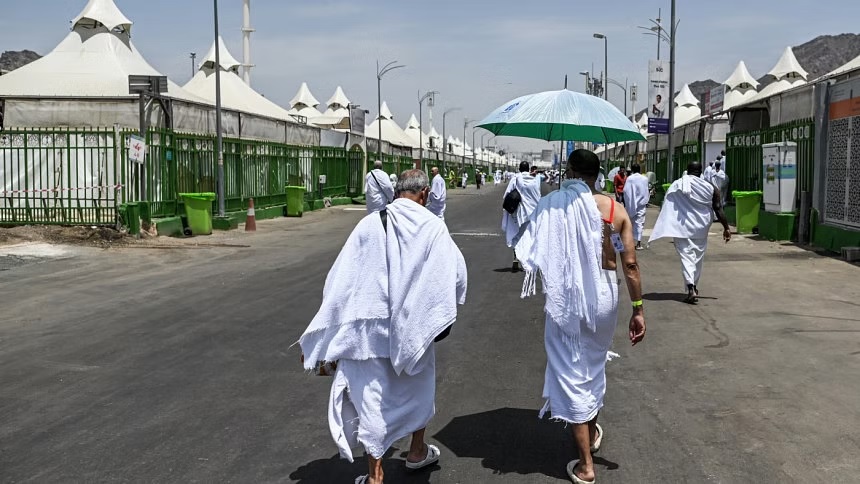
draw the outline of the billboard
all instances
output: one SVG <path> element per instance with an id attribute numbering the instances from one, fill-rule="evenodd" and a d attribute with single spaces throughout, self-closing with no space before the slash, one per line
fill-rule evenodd
<path id="1" fill-rule="evenodd" d="M 705 93 L 704 106 L 704 114 L 708 115 L 717 113 L 723 110 L 725 94 L 725 85 L 722 84 L 712 89 L 707 93 Z"/>
<path id="2" fill-rule="evenodd" d="M 647 110 L 648 118 L 648 133 L 663 134 L 669 134 L 669 110 L 671 106 L 671 96 L 669 92 L 669 78 L 670 72 L 668 62 L 660 60 L 649 60 L 648 102 Z"/>

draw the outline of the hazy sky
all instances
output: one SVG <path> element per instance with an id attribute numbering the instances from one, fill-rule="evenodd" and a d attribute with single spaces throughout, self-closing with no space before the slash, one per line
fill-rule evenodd
<path id="1" fill-rule="evenodd" d="M 417 109 L 418 91 L 439 90 L 433 124 L 442 132 L 441 110 L 449 106 L 463 109 L 447 117 L 448 132 L 463 137 L 463 118 L 480 119 L 503 102 L 526 93 L 561 88 L 567 73 L 570 89 L 583 90 L 581 71 L 603 71 L 603 41 L 592 38 L 595 31 L 609 36 L 609 77 L 620 82 L 640 85 L 640 109 L 644 100 L 648 58 L 656 58 L 656 39 L 637 27 L 656 17 L 660 7 L 668 29 L 669 1 L 647 0 L 531 0 L 459 1 L 445 0 L 252 0 L 252 21 L 253 87 L 285 108 L 303 80 L 323 105 L 340 84 L 351 101 L 376 112 L 375 61 L 397 60 L 408 66 L 383 78 L 383 94 L 401 128 Z M 678 1 L 677 85 L 708 78 L 724 81 L 742 58 L 756 78 L 771 69 L 785 47 L 800 44 L 822 34 L 857 33 L 860 4 L 857 0 L 825 0 L 818 2 L 793 0 Z M 191 76 L 189 52 L 205 55 L 213 39 L 211 0 L 116 0 L 117 5 L 133 22 L 133 42 L 153 66 L 181 85 Z M 85 6 L 86 0 L 4 0 L 0 20 L 0 50 L 30 49 L 45 55 L 68 33 L 69 22 Z M 233 56 L 241 60 L 241 0 L 220 0 L 221 32 Z M 623 90 L 610 85 L 610 100 L 623 110 Z M 541 146 L 508 138 L 500 141 L 515 148 Z M 664 45 L 661 54 L 668 59 L 668 45 Z"/>

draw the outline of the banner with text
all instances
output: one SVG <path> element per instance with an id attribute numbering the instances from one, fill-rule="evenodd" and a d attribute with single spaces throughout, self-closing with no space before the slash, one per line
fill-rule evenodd
<path id="1" fill-rule="evenodd" d="M 663 134 L 669 134 L 669 113 L 671 98 L 669 91 L 669 76 L 670 72 L 668 62 L 660 60 L 649 60 L 648 104 L 647 110 L 648 116 L 648 133 Z"/>

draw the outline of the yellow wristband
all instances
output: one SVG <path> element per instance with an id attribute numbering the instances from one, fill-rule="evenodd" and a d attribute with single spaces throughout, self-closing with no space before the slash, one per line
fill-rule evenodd
<path id="1" fill-rule="evenodd" d="M 632 305 L 634 308 L 641 307 L 643 306 L 643 302 L 640 298 L 640 300 L 634 301 L 632 301 Z"/>

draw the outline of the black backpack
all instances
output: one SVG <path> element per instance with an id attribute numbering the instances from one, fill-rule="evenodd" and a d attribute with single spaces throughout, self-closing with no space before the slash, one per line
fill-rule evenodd
<path id="1" fill-rule="evenodd" d="M 518 190 L 515 188 L 504 197 L 502 208 L 507 212 L 512 215 L 516 212 L 522 200 L 521 196 Z"/>

